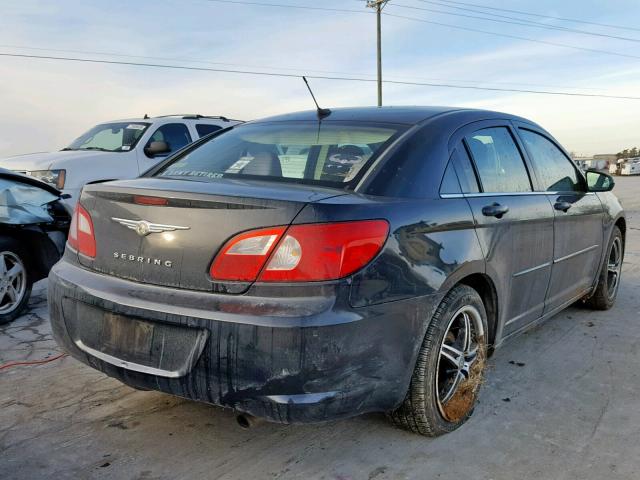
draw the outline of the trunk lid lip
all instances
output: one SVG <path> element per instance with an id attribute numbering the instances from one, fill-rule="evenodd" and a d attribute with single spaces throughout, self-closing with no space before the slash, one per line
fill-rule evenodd
<path id="1" fill-rule="evenodd" d="M 301 203 L 312 203 L 335 197 L 348 195 L 354 192 L 332 188 L 298 184 L 277 183 L 273 182 L 252 180 L 219 179 L 214 182 L 205 182 L 173 178 L 146 177 L 129 180 L 123 180 L 87 185 L 84 190 L 88 193 L 92 192 L 143 193 L 148 196 L 151 192 L 160 192 L 168 198 L 179 198 L 202 199 L 214 197 L 230 197 L 248 200 L 254 199 Z"/>

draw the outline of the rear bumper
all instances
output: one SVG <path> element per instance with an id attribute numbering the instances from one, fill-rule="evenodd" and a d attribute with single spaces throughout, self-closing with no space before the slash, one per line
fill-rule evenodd
<path id="1" fill-rule="evenodd" d="M 136 388 L 157 390 L 195 400 L 232 408 L 276 422 L 291 423 L 316 422 L 394 408 L 404 399 L 427 322 L 441 298 L 436 295 L 353 309 L 348 304 L 349 284 L 316 287 L 309 295 L 257 297 L 252 290 L 240 296 L 195 292 L 140 284 L 91 272 L 63 259 L 52 270 L 49 277 L 49 296 L 50 314 L 55 339 L 70 354 L 84 363 Z M 137 332 L 152 331 L 152 335 L 113 335 L 114 324 L 126 326 L 132 322 L 141 325 Z"/>

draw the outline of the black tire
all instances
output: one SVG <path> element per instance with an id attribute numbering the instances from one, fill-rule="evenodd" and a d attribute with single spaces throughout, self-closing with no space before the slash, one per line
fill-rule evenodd
<path id="1" fill-rule="evenodd" d="M 481 298 L 474 288 L 464 285 L 458 285 L 447 294 L 437 309 L 431 321 L 420 349 L 406 398 L 399 408 L 388 414 L 393 422 L 401 428 L 426 436 L 438 436 L 453 431 L 462 425 L 472 414 L 480 387 L 483 381 L 486 364 L 487 341 L 486 343 L 487 321 L 486 312 Z M 455 325 L 463 311 L 469 307 L 479 314 L 475 321 L 480 323 L 483 332 L 476 332 L 475 339 L 477 350 L 477 357 L 473 366 L 468 369 L 468 377 L 459 383 L 458 390 L 446 404 L 440 402 L 438 383 L 442 377 L 439 371 L 442 346 L 446 336 L 451 336 Z"/>
<path id="2" fill-rule="evenodd" d="M 16 306 L 10 311 L 4 313 L 0 313 L 0 325 L 11 322 L 23 313 L 27 306 L 31 293 L 33 281 L 32 280 L 33 276 L 30 271 L 30 265 L 27 259 L 29 258 L 26 251 L 15 238 L 3 236 L 0 239 L 0 252 L 9 252 L 17 257 L 21 261 L 24 266 L 24 273 L 26 277 L 26 284 L 23 296 Z M 0 302 L 2 302 L 3 298 L 0 298 Z"/>
<path id="3" fill-rule="evenodd" d="M 598 282 L 594 292 L 590 297 L 586 299 L 585 303 L 589 308 L 597 310 L 609 310 L 615 303 L 621 279 L 622 266 L 624 258 L 624 250 L 625 246 L 621 231 L 617 226 L 614 226 L 612 234 L 607 247 L 607 253 L 598 278 Z M 617 248 L 618 259 L 615 268 L 611 269 L 612 255 L 616 254 L 615 249 Z"/>

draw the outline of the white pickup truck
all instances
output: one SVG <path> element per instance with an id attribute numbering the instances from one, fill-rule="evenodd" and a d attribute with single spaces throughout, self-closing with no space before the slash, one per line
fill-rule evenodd
<path id="1" fill-rule="evenodd" d="M 172 115 L 150 118 L 118 120 L 97 125 L 74 141 L 67 147 L 58 152 L 38 153 L 14 156 L 0 160 L 0 167 L 34 176 L 62 191 L 66 196 L 65 205 L 69 210 L 74 207 L 82 188 L 85 184 L 120 179 L 135 178 L 171 154 L 199 138 L 219 130 L 235 125 L 241 121 L 221 117 L 190 115 Z"/>

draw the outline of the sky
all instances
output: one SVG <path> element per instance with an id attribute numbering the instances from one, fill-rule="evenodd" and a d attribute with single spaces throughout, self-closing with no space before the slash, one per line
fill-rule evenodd
<path id="1" fill-rule="evenodd" d="M 64 0 L 0 0 L 0 53 L 61 56 L 306 75 L 375 78 L 376 22 L 361 0 L 251 0 L 255 2 L 356 10 L 351 13 L 244 5 L 207 0 L 122 0 L 98 1 Z M 436 25 L 389 16 L 383 16 L 383 61 L 384 79 L 488 87 L 556 91 L 640 97 L 640 3 L 636 0 L 536 0 L 459 0 L 475 4 L 628 27 L 619 29 L 526 16 L 500 11 L 492 13 L 536 21 L 548 25 L 628 38 L 628 40 L 493 22 L 407 8 L 416 7 L 468 15 L 479 14 L 443 6 L 448 0 L 391 0 L 384 12 L 450 25 Z M 287 112 L 310 109 L 314 106 L 301 79 L 213 72 L 0 57 L 0 156 L 61 149 L 95 124 L 109 120 L 177 113 L 200 113 L 249 120 Z M 491 109 L 523 116 L 544 126 L 569 150 L 584 155 L 615 152 L 640 144 L 640 100 L 556 96 L 411 85 L 384 84 L 384 105 L 441 105 Z M 322 107 L 376 105 L 376 83 L 313 79 L 309 80 Z M 513 36 L 613 52 L 619 55 L 582 51 L 526 41 Z M 460 29 L 451 26 L 501 33 L 509 38 Z M 481 8 L 456 4 L 474 11 Z"/>

